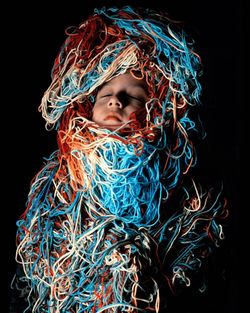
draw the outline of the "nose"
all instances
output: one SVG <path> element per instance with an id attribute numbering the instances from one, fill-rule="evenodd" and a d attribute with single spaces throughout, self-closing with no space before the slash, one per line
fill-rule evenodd
<path id="1" fill-rule="evenodd" d="M 113 95 L 113 96 L 109 98 L 109 100 L 107 104 L 109 108 L 117 108 L 117 107 L 121 109 L 123 106 L 123 105 L 121 101 L 117 96 Z"/>

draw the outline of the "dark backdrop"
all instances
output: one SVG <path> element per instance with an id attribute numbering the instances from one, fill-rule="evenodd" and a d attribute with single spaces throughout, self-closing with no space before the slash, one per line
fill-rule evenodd
<path id="1" fill-rule="evenodd" d="M 166 9 L 172 16 L 184 21 L 193 33 L 204 65 L 204 74 L 202 79 L 203 89 L 202 102 L 203 100 L 202 119 L 207 135 L 200 152 L 197 174 L 208 183 L 223 181 L 225 194 L 228 199 L 230 214 L 230 220 L 225 230 L 226 239 L 208 270 L 210 279 L 208 292 L 204 295 L 183 298 L 187 304 L 185 312 L 194 312 L 232 313 L 241 312 L 239 302 L 239 287 L 238 266 L 240 251 L 237 243 L 240 239 L 239 231 L 240 227 L 239 183 L 240 177 L 239 133 L 240 99 L 238 94 L 240 54 L 239 50 L 241 23 L 240 13 L 241 9 L 239 1 L 216 0 L 202 1 L 158 1 L 117 1 L 121 5 L 135 3 L 148 7 Z M 4 96 L 2 116 L 2 149 L 4 181 L 2 212 L 2 224 L 7 230 L 2 232 L 4 246 L 3 257 L 7 262 L 4 271 L 6 296 L 4 300 L 8 299 L 10 282 L 15 270 L 15 243 L 16 221 L 25 208 L 25 203 L 31 180 L 43 164 L 43 158 L 48 156 L 56 147 L 55 132 L 45 132 L 43 119 L 37 109 L 44 91 L 50 83 L 50 72 L 55 57 L 65 37 L 64 31 L 67 26 L 79 24 L 92 10 L 96 6 L 114 4 L 116 1 L 86 1 L 70 1 L 63 5 L 61 1 L 48 3 L 35 1 L 31 4 L 8 4 L 1 14 L 8 19 L 2 28 L 2 59 L 4 86 L 2 92 Z M 176 313 L 181 309 L 176 309 Z"/>

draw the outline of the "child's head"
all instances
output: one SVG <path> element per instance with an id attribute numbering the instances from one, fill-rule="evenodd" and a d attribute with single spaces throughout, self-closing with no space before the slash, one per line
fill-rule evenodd
<path id="1" fill-rule="evenodd" d="M 145 108 L 145 104 L 148 100 L 148 89 L 144 79 L 133 76 L 129 71 L 113 78 L 109 81 L 100 86 L 96 96 L 93 111 L 92 120 L 100 126 L 112 130 L 127 127 L 129 127 L 131 122 L 133 122 L 133 113 Z"/>

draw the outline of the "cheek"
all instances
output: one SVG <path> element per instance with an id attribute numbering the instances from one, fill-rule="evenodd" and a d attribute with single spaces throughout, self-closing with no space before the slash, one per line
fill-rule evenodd
<path id="1" fill-rule="evenodd" d="M 136 106 L 129 106 L 131 107 L 127 107 L 126 112 L 127 115 L 129 116 L 136 111 L 140 109 Z"/>
<path id="2" fill-rule="evenodd" d="M 95 107 L 94 105 L 92 112 L 92 121 L 94 121 L 95 122 L 98 117 L 98 107 Z"/>
<path id="3" fill-rule="evenodd" d="M 96 104 L 98 105 L 94 105 L 92 112 L 92 121 L 96 122 L 100 121 L 103 116 L 105 112 L 103 111 L 105 111 L 102 105 Z"/>

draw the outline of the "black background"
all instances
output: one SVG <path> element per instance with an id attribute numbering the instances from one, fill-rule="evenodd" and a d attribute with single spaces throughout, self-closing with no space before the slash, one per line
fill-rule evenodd
<path id="1" fill-rule="evenodd" d="M 185 313 L 191 312 L 236 313 L 241 312 L 239 297 L 239 259 L 240 251 L 238 243 L 240 236 L 240 156 L 239 146 L 240 102 L 239 92 L 240 72 L 240 59 L 241 3 L 237 1 L 216 0 L 204 1 L 153 1 L 118 1 L 119 5 L 136 3 L 142 6 L 165 9 L 176 19 L 183 20 L 194 35 L 197 48 L 202 58 L 204 73 L 202 80 L 203 88 L 202 103 L 203 101 L 202 119 L 207 135 L 200 150 L 197 174 L 201 179 L 209 184 L 214 182 L 223 181 L 225 195 L 228 199 L 230 214 L 228 225 L 225 230 L 226 238 L 209 269 L 210 279 L 208 292 L 202 296 L 185 297 L 182 308 L 186 308 Z M 8 300 L 10 282 L 15 270 L 15 243 L 16 221 L 25 209 L 25 203 L 31 180 L 43 164 L 43 158 L 48 156 L 56 147 L 55 131 L 49 132 L 45 130 L 45 124 L 37 109 L 44 91 L 50 85 L 50 72 L 55 57 L 66 36 L 64 31 L 68 26 L 77 25 L 97 6 L 114 5 L 117 1 L 87 1 L 69 1 L 64 4 L 55 1 L 50 3 L 40 2 L 14 4 L 8 3 L 2 14 L 7 20 L 2 27 L 2 77 L 4 81 L 2 104 L 2 143 L 1 154 L 3 158 L 4 187 L 2 197 L 2 224 L 8 230 L 2 232 L 4 247 L 3 258 L 7 260 L 6 267 L 6 298 Z M 176 313 L 181 309 L 176 308 Z"/>

